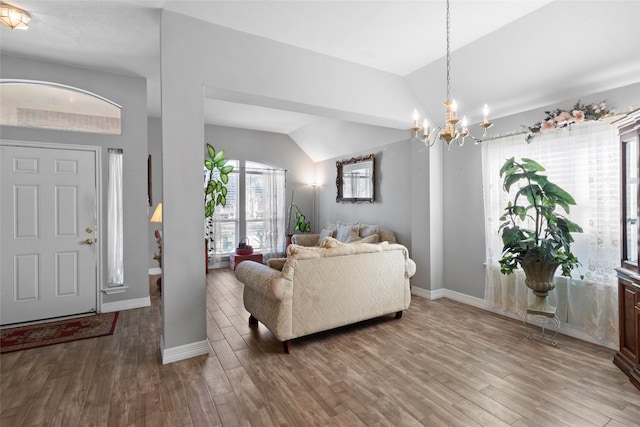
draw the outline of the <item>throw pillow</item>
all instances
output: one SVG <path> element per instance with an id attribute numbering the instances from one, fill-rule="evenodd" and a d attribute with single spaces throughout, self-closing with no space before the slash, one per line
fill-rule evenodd
<path id="1" fill-rule="evenodd" d="M 283 267 L 287 260 L 287 258 L 271 258 L 267 260 L 267 265 L 271 268 L 281 271 L 282 271 Z"/>
<path id="2" fill-rule="evenodd" d="M 308 259 L 319 258 L 321 255 L 320 248 L 316 247 L 306 247 L 294 244 L 292 244 L 287 247 L 287 256 L 295 256 L 299 259 Z"/>
<path id="3" fill-rule="evenodd" d="M 388 230 L 380 230 L 379 235 L 379 240 L 382 241 L 386 241 L 390 243 L 396 243 L 397 241 L 395 235 L 392 231 Z"/>
<path id="4" fill-rule="evenodd" d="M 360 236 L 355 233 L 350 233 L 345 243 L 359 243 L 362 239 Z"/>
<path id="5" fill-rule="evenodd" d="M 321 230 L 318 241 L 318 243 L 320 246 L 325 237 L 332 237 L 336 236 L 334 234 L 335 230 L 331 229 L 325 229 Z"/>
<path id="6" fill-rule="evenodd" d="M 320 245 L 321 248 L 331 248 L 339 246 L 344 245 L 344 243 L 340 242 L 336 239 L 331 237 L 327 237 L 322 240 L 322 241 Z"/>
<path id="7" fill-rule="evenodd" d="M 359 238 L 359 230 L 360 226 L 359 223 L 348 223 L 336 222 L 337 230 L 337 237 L 336 235 L 337 240 L 341 242 L 346 243 L 351 240 L 352 241 Z"/>
<path id="8" fill-rule="evenodd" d="M 360 237 L 365 238 L 375 234 L 379 234 L 379 226 L 377 225 L 373 225 L 361 224 L 360 226 L 359 233 Z"/>
<path id="9" fill-rule="evenodd" d="M 361 238 L 358 240 L 350 243 L 358 243 L 356 244 L 365 243 L 369 243 L 374 244 L 379 242 L 379 239 L 378 234 L 374 234 L 363 238 Z"/>

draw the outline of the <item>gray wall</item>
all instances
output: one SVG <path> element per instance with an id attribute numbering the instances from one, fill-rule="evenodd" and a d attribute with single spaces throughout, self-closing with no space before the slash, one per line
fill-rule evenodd
<path id="1" fill-rule="evenodd" d="M 120 148 L 124 150 L 123 164 L 124 170 L 124 271 L 125 285 L 130 287 L 124 294 L 104 295 L 103 302 L 110 302 L 149 297 L 147 258 L 148 223 L 147 218 L 147 106 L 146 79 L 137 77 L 124 76 L 78 68 L 47 62 L 2 55 L 0 59 L 1 63 L 0 78 L 37 80 L 63 84 L 86 90 L 104 97 L 122 106 L 122 135 L 103 135 L 87 133 L 11 127 L 0 127 L 1 138 L 8 140 L 14 140 L 98 146 L 102 148 L 102 207 L 103 227 L 106 227 L 107 191 L 107 148 Z M 106 239 L 102 239 L 101 250 L 104 276 L 100 279 L 106 288 Z M 103 228 L 103 237 L 107 235 Z"/>
<path id="2" fill-rule="evenodd" d="M 444 288 L 479 298 L 484 298 L 484 273 L 485 245 L 481 147 L 471 145 L 462 147 L 452 147 L 450 151 L 444 154 L 444 235 Z M 579 100 L 585 104 L 607 100 L 608 107 L 622 113 L 628 112 L 630 107 L 640 105 L 640 84 L 636 84 L 599 93 L 574 97 L 553 105 L 496 120 L 496 125 L 490 129 L 492 135 L 497 135 L 521 129 L 521 125 L 531 125 L 545 118 L 544 111 L 561 107 L 570 108 Z"/>
<path id="3" fill-rule="evenodd" d="M 442 256 L 443 236 L 442 169 L 441 165 L 442 147 L 427 148 L 423 144 L 409 139 L 400 142 L 395 142 L 369 150 L 317 163 L 318 190 L 317 199 L 319 218 L 318 229 L 336 221 L 378 224 L 382 227 L 394 231 L 399 242 L 408 248 L 412 259 L 416 262 L 416 273 L 411 280 L 413 286 L 432 291 L 442 287 L 443 277 Z M 337 190 L 335 181 L 337 176 L 336 161 L 367 155 L 373 153 L 376 157 L 376 201 L 372 203 L 336 203 Z"/>
<path id="4" fill-rule="evenodd" d="M 163 10 L 161 20 L 161 61 L 163 178 L 163 227 L 165 240 L 163 266 L 163 355 L 181 351 L 186 347 L 204 349 L 206 340 L 205 274 L 201 266 L 202 234 L 201 190 L 204 129 L 203 97 L 235 101 L 251 102 L 260 106 L 290 109 L 341 119 L 358 118 L 361 122 L 376 124 L 380 122 L 404 123 L 407 105 L 415 104 L 415 98 L 401 77 L 222 27 L 210 24 Z M 332 81 L 333 91 L 318 91 L 315 82 Z M 296 202 L 305 203 L 296 196 Z"/>
<path id="5" fill-rule="evenodd" d="M 348 156 L 333 159 L 318 163 L 317 209 L 319 213 L 318 229 L 322 228 L 328 224 L 338 221 L 349 222 L 359 222 L 367 224 L 377 224 L 384 228 L 394 231 L 399 242 L 408 247 L 411 247 L 411 202 L 410 175 L 411 149 L 409 140 L 372 149 L 365 152 L 358 152 Z M 336 161 L 344 160 L 370 154 L 375 154 L 376 167 L 375 185 L 376 199 L 374 203 L 340 203 L 336 202 L 337 189 L 336 184 L 337 172 Z"/>

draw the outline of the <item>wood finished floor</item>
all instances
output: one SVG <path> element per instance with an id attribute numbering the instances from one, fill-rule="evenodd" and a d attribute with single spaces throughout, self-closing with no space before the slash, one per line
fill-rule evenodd
<path id="1" fill-rule="evenodd" d="M 158 292 L 152 287 L 152 307 L 121 312 L 115 335 L 0 355 L 0 426 L 5 427 L 41 425 L 72 426 L 385 426 L 449 425 L 458 426 L 640 426 L 640 393 L 612 363 L 613 351 L 562 335 L 556 348 L 541 339 L 527 340 L 521 323 L 446 299 L 431 301 L 416 296 L 400 321 L 389 316 L 294 341 L 294 353 L 285 355 L 280 344 L 262 325 L 256 330 L 247 327 L 248 314 L 242 307 L 242 286 L 228 269 L 212 270 L 207 277 L 208 336 L 212 347 L 211 354 L 162 366 L 159 353 L 160 309 Z"/>

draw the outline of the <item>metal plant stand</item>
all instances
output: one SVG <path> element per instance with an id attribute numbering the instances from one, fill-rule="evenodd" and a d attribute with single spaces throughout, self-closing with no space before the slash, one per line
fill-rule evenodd
<path id="1" fill-rule="evenodd" d="M 560 328 L 561 323 L 556 313 L 553 316 L 536 313 L 531 313 L 527 311 L 524 315 L 522 321 L 527 333 L 527 338 L 532 341 L 534 334 L 530 327 L 531 324 L 536 325 L 541 327 L 542 331 L 541 337 L 545 339 L 549 338 L 553 346 L 557 345 L 556 337 Z M 556 327 L 552 337 L 548 337 L 546 334 L 546 325 L 549 321 L 551 323 Z"/>

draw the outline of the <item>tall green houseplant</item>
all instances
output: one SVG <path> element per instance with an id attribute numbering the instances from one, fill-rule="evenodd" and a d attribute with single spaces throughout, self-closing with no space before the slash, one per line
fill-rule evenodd
<path id="1" fill-rule="evenodd" d="M 540 173 L 546 170 L 538 163 L 531 159 L 523 158 L 519 162 L 512 158 L 506 160 L 500 171 L 500 175 L 503 179 L 503 188 L 508 194 L 514 183 L 521 186 L 505 209 L 505 213 L 500 219 L 502 223 L 499 230 L 503 240 L 503 254 L 499 261 L 502 274 L 511 274 L 520 266 L 525 272 L 526 278 L 525 282 L 537 298 L 527 309 L 528 313 L 542 314 L 549 316 L 555 315 L 555 308 L 546 301 L 548 291 L 554 289 L 553 277 L 557 268 L 561 267 L 563 276 L 571 277 L 571 271 L 580 265 L 576 257 L 571 251 L 571 244 L 574 240 L 571 232 L 582 232 L 582 228 L 558 211 L 559 207 L 568 214 L 571 206 L 576 204 L 574 198 L 565 190 L 548 180 L 547 176 Z"/>
<path id="2" fill-rule="evenodd" d="M 513 202 L 509 202 L 504 214 L 499 220 L 503 221 L 500 227 L 504 248 L 500 264 L 502 274 L 512 274 L 518 267 L 518 263 L 540 262 L 544 264 L 558 263 L 562 268 L 562 275 L 569 277 L 573 269 L 580 265 L 570 247 L 573 240 L 572 232 L 583 232 L 582 228 L 557 211 L 558 207 L 568 214 L 572 205 L 576 205 L 574 198 L 559 186 L 549 181 L 547 176 L 539 174 L 546 169 L 532 159 L 523 158 L 519 163 L 512 158 L 506 160 L 500 171 L 503 182 L 503 189 L 508 193 L 513 185 L 517 183 L 523 184 L 514 196 Z"/>
<path id="3" fill-rule="evenodd" d="M 216 151 L 212 145 L 207 143 L 206 145 L 209 158 L 204 161 L 205 168 L 209 171 L 208 175 L 208 179 L 204 187 L 204 210 L 206 225 L 206 239 L 215 244 L 214 227 L 214 215 L 216 206 L 226 206 L 226 199 L 228 192 L 226 185 L 229 180 L 229 174 L 235 168 L 231 165 L 227 165 L 228 161 L 224 156 L 224 150 Z"/>

